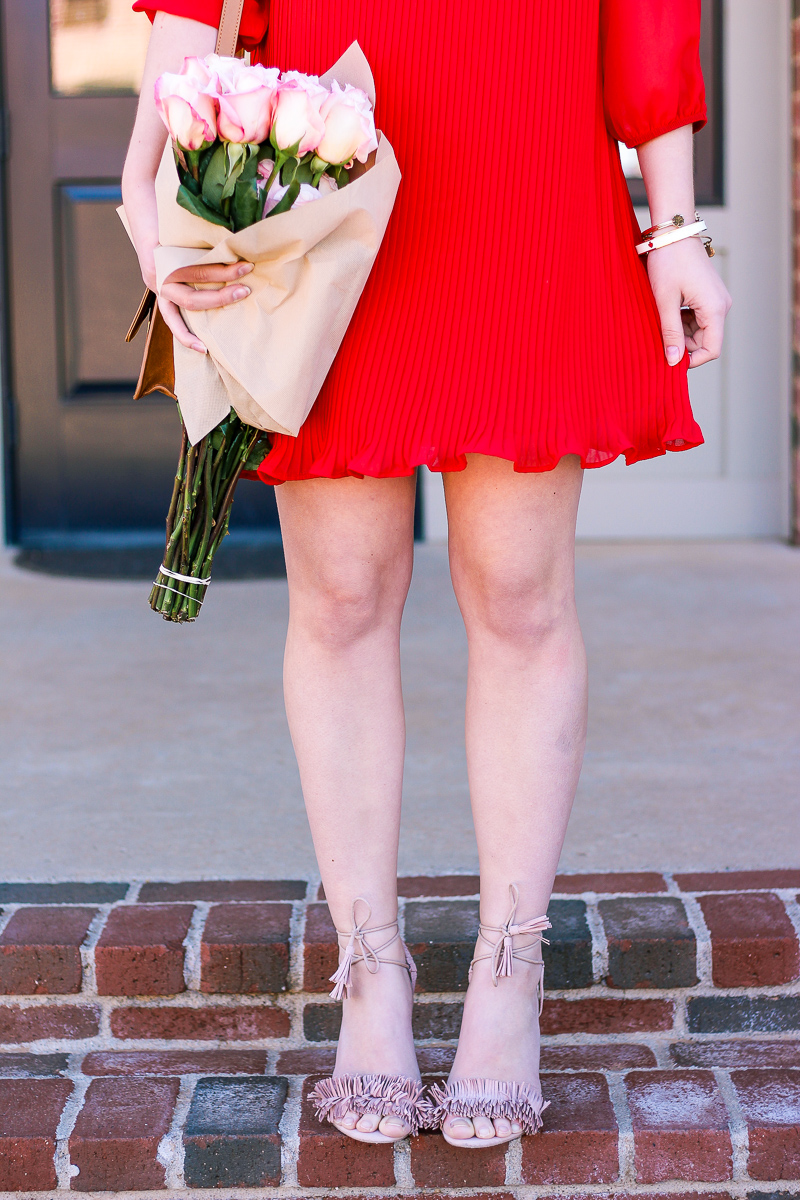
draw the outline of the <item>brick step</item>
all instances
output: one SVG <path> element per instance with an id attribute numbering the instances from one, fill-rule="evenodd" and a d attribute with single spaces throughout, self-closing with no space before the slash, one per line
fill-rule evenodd
<path id="1" fill-rule="evenodd" d="M 315 1079 L 332 1068 L 341 1010 L 326 997 L 337 956 L 334 931 L 317 885 L 302 881 L 210 881 L 190 883 L 1 884 L 0 897 L 0 1191 L 186 1192 L 208 1187 L 281 1188 L 294 1197 L 314 1188 L 368 1188 L 371 1195 L 435 1195 L 458 1187 L 476 1199 L 522 1186 L 543 1197 L 554 1187 L 577 1187 L 582 1195 L 655 1195 L 658 1191 L 761 1197 L 800 1194 L 800 956 L 798 952 L 800 870 L 670 877 L 651 873 L 559 877 L 550 911 L 553 929 L 546 952 L 548 997 L 543 1016 L 543 1089 L 549 1102 L 543 1133 L 502 1148 L 472 1153 L 449 1148 L 437 1134 L 425 1133 L 398 1148 L 357 1145 L 314 1119 L 305 1098 Z M 420 972 L 414 1026 L 421 1071 L 431 1080 L 447 1073 L 452 1059 L 477 923 L 475 877 L 401 879 L 403 928 Z"/>

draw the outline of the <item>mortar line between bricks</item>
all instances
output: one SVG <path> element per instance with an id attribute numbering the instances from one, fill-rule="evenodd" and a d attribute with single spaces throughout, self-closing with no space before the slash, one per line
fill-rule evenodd
<path id="1" fill-rule="evenodd" d="M 749 1141 L 749 1131 L 729 1071 L 721 1068 L 714 1068 L 713 1072 L 719 1090 L 727 1107 L 732 1148 L 732 1176 L 735 1181 L 748 1181 Z"/>
<path id="2" fill-rule="evenodd" d="M 9 923 L 18 909 L 23 906 L 13 903 L 8 904 L 4 903 L 0 912 L 0 934 L 1 936 L 5 928 Z"/>
<path id="3" fill-rule="evenodd" d="M 522 1175 L 522 1140 L 518 1136 L 508 1143 L 505 1158 L 505 1165 L 506 1169 L 505 1184 L 510 1187 L 518 1187 L 523 1184 Z"/>
<path id="4" fill-rule="evenodd" d="M 117 902 L 125 905 L 137 903 L 140 892 L 144 882 L 140 880 L 138 881 L 132 881 L 129 886 L 126 894 L 122 901 Z"/>
<path id="5" fill-rule="evenodd" d="M 600 913 L 598 899 L 596 893 L 585 893 L 585 915 L 592 939 L 592 975 L 594 984 L 598 985 L 609 975 L 609 953 L 607 937 Z"/>
<path id="6" fill-rule="evenodd" d="M 695 934 L 696 940 L 696 963 L 697 973 L 700 983 L 708 987 L 713 986 L 713 978 L 712 947 L 711 936 L 698 900 L 690 896 L 683 895 L 681 899 L 686 912 L 690 926 Z"/>
<path id="7" fill-rule="evenodd" d="M 636 1184 L 635 1171 L 635 1147 L 632 1121 L 624 1079 L 624 1074 L 619 1072 L 605 1072 L 609 1093 L 618 1127 L 618 1148 L 619 1170 L 618 1181 L 620 1185 L 632 1186 Z"/>
<path id="8" fill-rule="evenodd" d="M 305 943 L 304 944 L 307 913 L 307 901 L 297 901 L 292 904 L 290 923 L 289 957 L 288 972 L 288 991 L 298 993 L 302 992 L 303 982 Z"/>
<path id="9" fill-rule="evenodd" d="M 672 872 L 663 872 L 663 877 L 666 883 L 667 894 L 678 898 L 682 900 L 686 893 L 683 893 L 677 883 Z"/>
<path id="10" fill-rule="evenodd" d="M 298 1165 L 300 1146 L 300 1126 L 304 1077 L 287 1077 L 288 1086 L 287 1096 L 279 1125 L 279 1131 L 281 1139 L 281 1186 L 298 1188 Z"/>
<path id="11" fill-rule="evenodd" d="M 69 1057 L 79 1059 L 74 1064 L 71 1060 L 64 1075 L 73 1082 L 74 1088 L 62 1111 L 56 1131 L 54 1161 L 58 1189 L 70 1189 L 72 1179 L 78 1172 L 72 1166 L 69 1155 L 69 1139 L 73 1131 L 78 1116 L 83 1106 L 91 1080 L 81 1073 L 82 1054 Z"/>
<path id="12" fill-rule="evenodd" d="M 183 975 L 186 990 L 190 992 L 200 992 L 202 969 L 202 957 L 201 946 L 204 929 L 211 906 L 211 902 L 195 902 L 195 906 L 186 936 L 183 941 L 184 957 Z"/>
<path id="13" fill-rule="evenodd" d="M 393 1164 L 395 1183 L 398 1188 L 405 1190 L 413 1189 L 415 1185 L 413 1177 L 410 1142 L 408 1138 L 401 1138 L 395 1142 L 393 1149 Z"/>
<path id="14" fill-rule="evenodd" d="M 98 906 L 98 912 L 90 924 L 85 938 L 80 948 L 82 975 L 80 996 L 97 997 L 97 991 L 95 950 L 113 905 L 107 904 Z"/>
<path id="15" fill-rule="evenodd" d="M 162 1137 L 157 1150 L 157 1160 L 165 1167 L 165 1188 L 185 1188 L 184 1168 L 185 1152 L 182 1136 L 198 1077 L 195 1075 L 181 1078 L 180 1089 L 175 1104 L 169 1131 Z"/>
<path id="16" fill-rule="evenodd" d="M 797 899 L 798 889 L 790 890 L 782 889 L 778 891 L 778 895 L 783 903 L 789 918 L 794 928 L 796 937 L 800 943 L 800 904 Z"/>
<path id="17" fill-rule="evenodd" d="M 521 1200 L 552 1200 L 552 1196 L 576 1197 L 593 1196 L 601 1200 L 612 1197 L 630 1200 L 630 1192 L 620 1184 L 560 1185 L 523 1185 L 510 1189 L 506 1186 L 484 1186 L 465 1188 L 434 1187 L 417 1189 L 417 1194 L 436 1200 L 446 1197 L 474 1200 L 475 1195 L 507 1197 L 510 1193 Z M 737 1183 L 729 1180 L 722 1183 L 673 1180 L 655 1184 L 636 1184 L 636 1195 L 658 1197 L 669 1195 L 719 1196 L 721 1192 L 737 1200 L 747 1200 L 748 1194 L 757 1189 L 760 1193 L 778 1188 L 781 1195 L 800 1196 L 800 1183 L 796 1181 L 776 1181 L 762 1182 L 760 1187 L 751 1181 Z M 155 1191 L 88 1191 L 80 1194 L 88 1200 L 220 1200 L 221 1189 L 190 1189 L 184 1188 Z M 225 1186 L 222 1200 L 288 1200 L 286 1187 L 241 1188 Z M 393 1186 L 377 1188 L 373 1185 L 366 1187 L 347 1186 L 341 1189 L 346 1197 L 362 1197 L 366 1200 L 373 1200 L 376 1195 L 401 1196 L 405 1194 Z M 292 1188 L 290 1196 L 312 1200 L 330 1200 L 332 1188 Z M 35 1197 L 52 1200 L 54 1192 L 38 1193 L 0 1192 L 0 1200 L 31 1200 Z"/>

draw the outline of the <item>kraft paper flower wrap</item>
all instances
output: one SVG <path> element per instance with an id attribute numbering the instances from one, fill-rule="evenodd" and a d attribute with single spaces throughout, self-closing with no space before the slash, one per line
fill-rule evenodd
<path id="1" fill-rule="evenodd" d="M 376 257 L 391 214 L 401 177 L 394 151 L 385 137 L 378 133 L 378 149 L 360 172 L 354 171 L 348 186 L 234 233 L 186 211 L 175 201 L 179 182 L 171 145 L 168 141 L 156 180 L 160 243 L 156 251 L 158 288 L 175 269 L 191 264 L 251 261 L 255 267 L 246 280 L 252 294 L 232 307 L 183 314 L 188 325 L 209 348 L 206 356 L 175 343 L 175 390 L 190 443 L 195 444 L 224 420 L 232 407 L 243 422 L 259 429 L 297 435 L 315 400 L 336 355 Z M 361 88 L 375 104 L 375 87 L 368 61 L 356 42 L 319 81 L 329 87 L 333 81 Z"/>

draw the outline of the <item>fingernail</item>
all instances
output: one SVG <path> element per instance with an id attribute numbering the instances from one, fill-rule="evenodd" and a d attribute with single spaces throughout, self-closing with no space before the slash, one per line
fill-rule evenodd
<path id="1" fill-rule="evenodd" d="M 240 277 L 250 272 L 253 268 L 253 263 L 242 263 L 238 269 L 237 274 Z"/>
<path id="2" fill-rule="evenodd" d="M 250 293 L 250 289 L 247 287 L 237 287 L 233 293 L 233 300 L 240 300 L 246 298 Z"/>
<path id="3" fill-rule="evenodd" d="M 207 347 L 202 343 L 198 341 L 192 343 L 192 349 L 200 353 L 205 354 L 207 353 Z"/>
<path id="4" fill-rule="evenodd" d="M 512 1132 L 516 1134 L 521 1132 L 521 1126 L 517 1122 L 513 1122 L 511 1126 Z"/>
<path id="5" fill-rule="evenodd" d="M 666 355 L 669 365 L 673 366 L 678 364 L 682 357 L 682 352 L 677 346 L 669 346 L 666 350 Z"/>

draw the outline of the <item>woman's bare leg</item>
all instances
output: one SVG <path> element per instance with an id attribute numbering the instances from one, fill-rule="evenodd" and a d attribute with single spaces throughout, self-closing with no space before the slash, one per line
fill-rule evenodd
<path id="1" fill-rule="evenodd" d="M 509 883 L 519 886 L 518 922 L 546 912 L 582 762 L 586 723 L 586 659 L 574 601 L 574 533 L 582 475 L 578 459 L 569 457 L 550 473 L 515 473 L 510 462 L 471 454 L 465 472 L 445 474 L 452 579 L 468 634 L 469 656 L 466 726 L 468 771 L 481 874 L 481 918 L 487 925 L 500 926 L 509 914 Z M 514 973 L 493 986 L 488 961 L 476 964 L 467 996 L 458 1050 L 451 1078 L 480 1077 L 531 1083 L 538 1081 L 539 1042 L 535 995 L 537 970 L 515 961 Z M 506 1120 L 468 1119 L 453 1117 L 446 1127 L 454 1138 L 504 1136 L 513 1130 Z"/>
<path id="2" fill-rule="evenodd" d="M 276 489 L 289 579 L 290 613 L 284 672 L 286 708 L 321 875 L 334 923 L 342 931 L 351 929 L 353 900 L 363 896 L 371 906 L 370 927 L 390 923 L 397 915 L 397 859 L 405 735 L 399 656 L 400 621 L 411 577 L 413 554 L 414 479 L 290 481 Z M 336 1067 L 336 1074 L 387 1073 L 419 1078 L 411 1030 L 411 990 L 406 970 L 387 965 L 372 976 L 359 963 L 353 968 L 350 1000 L 345 1000 Z M 369 1133 L 378 1128 L 378 1117 L 350 1113 L 342 1123 Z M 409 1131 L 397 1118 L 380 1121 L 380 1131 L 394 1138 Z M 384 955 L 402 963 L 402 950 L 398 941 Z M 372 940 L 378 946 L 386 934 Z"/>

